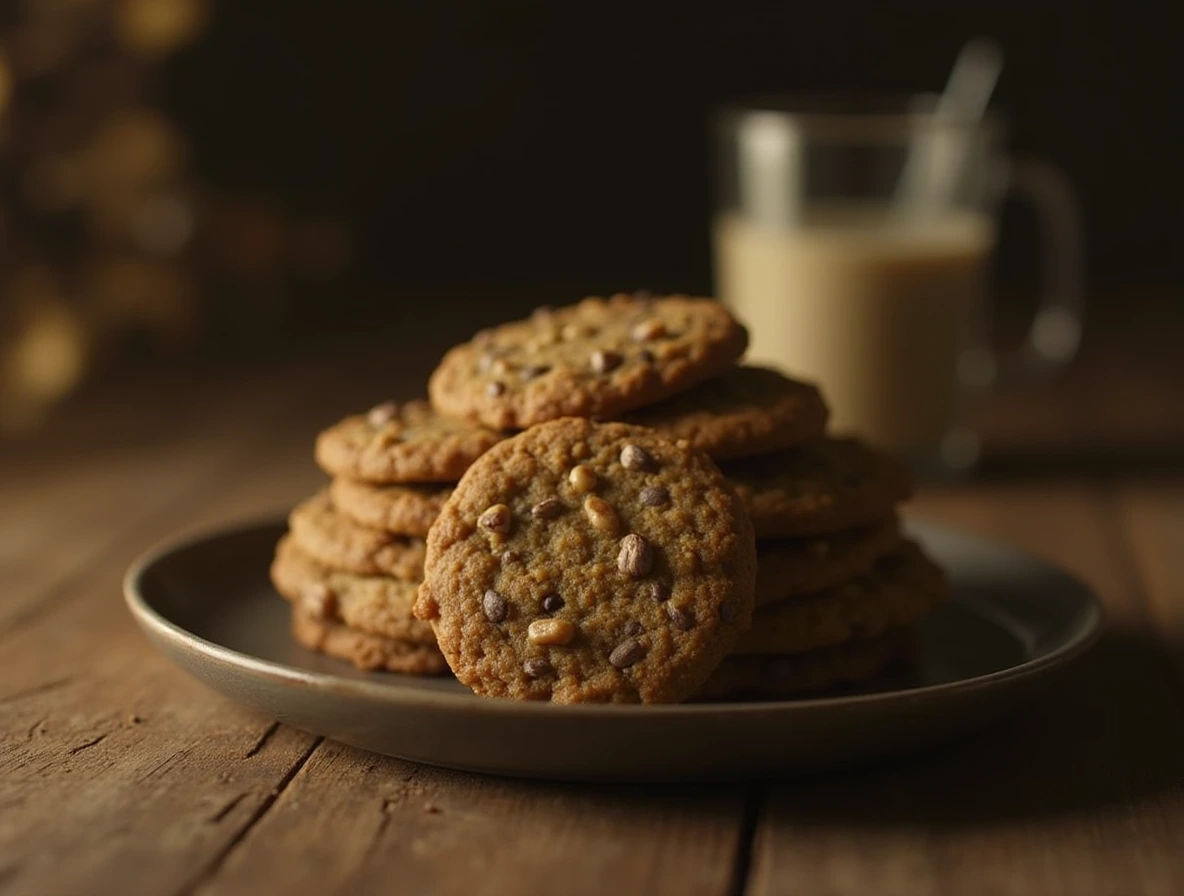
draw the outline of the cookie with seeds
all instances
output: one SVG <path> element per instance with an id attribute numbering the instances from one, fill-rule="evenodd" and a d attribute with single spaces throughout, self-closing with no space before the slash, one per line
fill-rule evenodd
<path id="1" fill-rule="evenodd" d="M 388 402 L 377 405 L 366 414 L 349 416 L 319 434 L 315 447 L 316 462 L 330 475 L 374 483 L 454 483 L 475 459 L 503 438 L 503 434 L 487 428 L 439 415 L 426 400 L 414 400 L 402 403 Z"/>
<path id="2" fill-rule="evenodd" d="M 753 366 L 735 366 L 727 371 L 659 404 L 643 408 L 625 417 L 626 421 L 650 427 L 671 438 L 685 439 L 717 460 L 722 460 L 766 453 L 812 441 L 823 435 L 830 412 L 815 385 L 790 379 L 775 370 Z"/>
<path id="3" fill-rule="evenodd" d="M 563 702 L 674 702 L 689 696 L 706 679 L 748 625 L 752 609 L 755 549 L 751 526 L 737 495 L 705 454 L 640 427 L 570 418 L 539 425 L 493 448 L 464 475 L 429 534 L 425 576 L 415 608 L 417 617 L 431 621 L 441 647 L 458 679 L 482 695 Z"/>
<path id="4" fill-rule="evenodd" d="M 868 681 L 899 664 L 904 665 L 916 655 L 916 634 L 911 629 L 895 629 L 878 637 L 790 655 L 739 655 L 727 657 L 694 696 L 697 701 L 791 697 Z"/>
<path id="5" fill-rule="evenodd" d="M 305 648 L 350 662 L 359 669 L 366 671 L 385 671 L 419 675 L 441 675 L 449 670 L 444 657 L 434 645 L 389 638 L 353 629 L 339 622 L 330 621 L 308 613 L 299 603 L 292 607 L 291 632 L 296 642 Z"/>
<path id="6" fill-rule="evenodd" d="M 289 526 L 293 542 L 302 552 L 325 566 L 362 575 L 385 575 L 408 581 L 421 580 L 425 551 L 425 540 L 395 534 L 381 530 L 360 526 L 340 513 L 334 506 L 327 490 L 323 490 L 313 497 L 296 506 L 289 515 Z"/>
<path id="7" fill-rule="evenodd" d="M 726 370 L 746 350 L 747 332 L 722 305 L 712 300 L 680 296 L 654 297 L 618 294 L 608 298 L 593 297 L 560 309 L 540 309 L 529 319 L 505 324 L 479 333 L 472 341 L 450 349 L 430 378 L 429 393 L 432 403 L 444 414 L 480 422 L 496 429 L 518 429 L 566 416 L 616 418 L 629 410 L 660 401 Z"/>
<path id="8" fill-rule="evenodd" d="M 826 536 L 802 537 L 758 542 L 755 605 L 760 607 L 841 584 L 871 570 L 877 561 L 900 548 L 903 538 L 898 521 L 893 517 L 878 523 Z"/>
<path id="9" fill-rule="evenodd" d="M 308 615 L 326 622 L 339 622 L 359 631 L 414 643 L 436 644 L 430 625 L 414 618 L 411 613 L 419 583 L 382 576 L 363 576 L 329 568 L 303 553 L 288 535 L 279 542 L 270 571 L 271 579 L 277 591 L 291 602 L 300 605 Z"/>
<path id="10" fill-rule="evenodd" d="M 339 478 L 330 483 L 330 498 L 338 511 L 360 525 L 404 535 L 426 537 L 428 531 L 451 492 L 451 487 L 435 485 L 380 485 Z"/>
<path id="11" fill-rule="evenodd" d="M 880 561 L 872 571 L 847 583 L 806 596 L 762 609 L 753 616 L 752 628 L 741 636 L 733 649 L 734 654 L 786 654 L 808 651 L 856 640 L 875 637 L 889 629 L 910 625 L 947 598 L 948 586 L 944 573 L 913 542 L 907 542 L 901 550 Z"/>
<path id="12" fill-rule="evenodd" d="M 884 519 L 892 515 L 895 505 L 911 496 L 912 482 L 909 473 L 899 462 L 853 438 L 825 438 L 797 448 L 732 462 L 722 467 L 748 508 L 758 538 L 768 538 L 830 534 Z"/>

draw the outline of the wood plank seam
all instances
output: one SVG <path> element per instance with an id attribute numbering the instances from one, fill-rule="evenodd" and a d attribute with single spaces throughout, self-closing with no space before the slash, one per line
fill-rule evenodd
<path id="1" fill-rule="evenodd" d="M 246 836 L 266 815 L 324 741 L 324 737 L 317 737 L 303 754 L 293 765 L 232 838 L 193 879 L 176 891 L 176 896 L 193 896 L 205 883 L 213 878 L 228 859 L 238 848 Z M 232 800 L 232 805 L 223 806 L 218 812 L 218 820 L 227 815 L 246 794 L 242 794 Z M 261 744 L 280 726 L 274 722 L 260 740 Z"/>
<path id="2" fill-rule="evenodd" d="M 732 863 L 732 878 L 728 891 L 728 896 L 742 896 L 749 892 L 756 835 L 765 803 L 764 785 L 760 783 L 752 783 L 747 788 L 743 805 L 743 813 L 741 818 L 736 850 Z"/>

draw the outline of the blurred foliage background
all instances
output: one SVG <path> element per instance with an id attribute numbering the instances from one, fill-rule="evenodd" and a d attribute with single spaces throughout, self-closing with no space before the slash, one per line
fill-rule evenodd
<path id="1" fill-rule="evenodd" d="M 713 107 L 749 93 L 816 89 L 939 90 L 958 47 L 972 34 L 993 34 L 1008 54 L 997 102 L 1010 115 L 1014 149 L 1047 155 L 1065 168 L 1081 192 L 1089 231 L 1092 280 L 1100 297 L 1126 295 L 1133 289 L 1180 290 L 1184 210 L 1177 36 L 1165 4 L 863 2 L 845 4 L 606 2 L 590 8 L 531 0 L 460 0 L 435 4 L 248 0 L 5 0 L 0 3 L 0 431 L 26 431 L 90 376 L 133 358 L 149 364 L 283 352 L 362 327 L 407 340 L 417 315 L 467 298 L 550 293 L 560 302 L 587 292 L 636 287 L 709 291 L 707 119 Z M 1035 282 L 1033 222 L 1016 212 L 1006 219 L 999 278 L 1006 288 Z"/>

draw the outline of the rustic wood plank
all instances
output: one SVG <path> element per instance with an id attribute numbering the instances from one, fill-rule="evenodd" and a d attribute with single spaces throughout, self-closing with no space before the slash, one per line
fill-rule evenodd
<path id="1" fill-rule="evenodd" d="M 377 892 L 393 886 L 400 892 L 422 894 L 488 892 L 590 894 L 633 892 L 686 896 L 729 893 L 740 840 L 745 789 L 737 786 L 587 787 L 496 779 L 419 766 L 325 742 L 301 770 L 268 815 L 248 833 L 227 861 L 196 892 L 205 896 L 258 893 L 264 890 L 294 894 L 337 892 Z"/>
<path id="2" fill-rule="evenodd" d="M 121 575 L 133 556 L 165 535 L 282 510 L 323 480 L 308 457 L 312 433 L 326 418 L 324 405 L 336 401 L 331 390 L 295 389 L 288 400 L 265 389 L 266 403 L 247 396 L 241 416 L 228 412 L 216 418 L 213 437 L 190 430 L 193 468 L 180 467 L 188 482 L 163 495 L 155 512 L 132 508 L 117 495 L 108 511 L 112 533 L 69 577 L 52 585 L 54 600 L 42 600 L 34 617 L 0 634 L 0 878 L 5 893 L 156 893 L 180 890 L 202 877 L 270 806 L 313 749 L 318 739 L 240 710 L 187 678 L 152 649 L 125 611 L 119 597 Z M 148 463 L 149 488 L 161 487 L 169 466 Z M 203 449 L 216 459 L 202 461 Z"/>
<path id="3" fill-rule="evenodd" d="M 1096 492 L 1068 483 L 1060 485 L 994 485 L 925 495 L 917 504 L 923 513 L 1024 545 L 1076 571 L 1100 590 L 1112 618 L 1113 632 L 1035 710 L 983 736 L 900 763 L 823 776 L 773 787 L 754 843 L 752 893 L 890 894 L 1059 893 L 1085 894 L 1176 893 L 1184 886 L 1184 859 L 1178 847 L 1184 821 L 1184 722 L 1139 594 L 1121 558 L 1111 517 Z"/>

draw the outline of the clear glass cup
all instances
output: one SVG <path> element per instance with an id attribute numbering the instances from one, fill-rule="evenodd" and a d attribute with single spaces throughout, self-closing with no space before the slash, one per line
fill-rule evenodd
<path id="1" fill-rule="evenodd" d="M 1062 174 L 1043 161 L 1011 159 L 1003 150 L 1004 126 L 997 115 L 965 122 L 935 115 L 932 95 L 879 100 L 799 99 L 727 109 L 716 118 L 717 195 L 713 240 L 716 292 L 751 329 L 750 359 L 819 383 L 831 407 L 833 431 L 855 433 L 910 460 L 922 474 L 958 474 L 974 467 L 979 441 L 967 422 L 975 399 L 1001 382 L 1027 382 L 1058 372 L 1076 353 L 1082 326 L 1083 256 L 1080 218 L 1073 192 Z M 988 277 L 995 245 L 1000 201 L 1009 193 L 1033 204 L 1042 224 L 1044 283 L 1034 320 L 1020 349 L 1001 355 L 989 349 Z"/>

